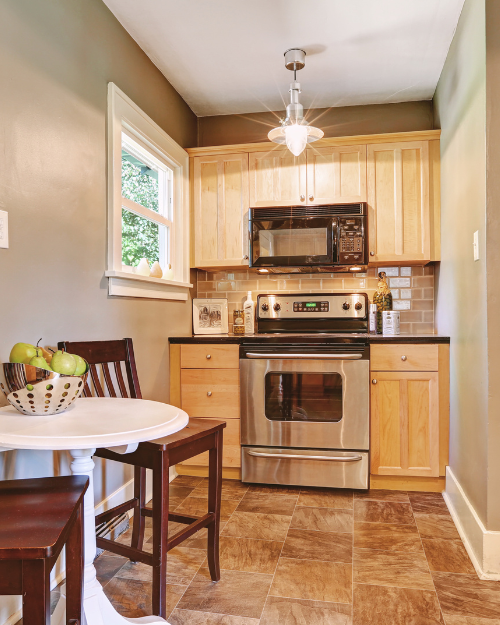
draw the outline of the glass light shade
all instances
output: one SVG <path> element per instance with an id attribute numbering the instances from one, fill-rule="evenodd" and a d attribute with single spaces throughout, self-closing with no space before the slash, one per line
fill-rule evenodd
<path id="1" fill-rule="evenodd" d="M 305 148 L 307 143 L 311 143 L 323 137 L 324 132 L 319 129 L 302 122 L 292 124 L 288 123 L 273 129 L 268 134 L 269 140 L 279 144 L 286 144 L 288 148 L 295 156 L 299 156 Z"/>
<path id="2" fill-rule="evenodd" d="M 299 124 L 294 124 L 285 127 L 286 144 L 288 148 L 295 156 L 299 156 L 305 148 L 307 144 L 307 127 Z"/>

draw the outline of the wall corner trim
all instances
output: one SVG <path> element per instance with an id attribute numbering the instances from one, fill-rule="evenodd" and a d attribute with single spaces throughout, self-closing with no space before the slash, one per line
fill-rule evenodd
<path id="1" fill-rule="evenodd" d="M 446 467 L 446 490 L 443 496 L 462 540 L 480 579 L 500 581 L 500 531 L 488 531 L 485 527 L 450 467 Z"/>

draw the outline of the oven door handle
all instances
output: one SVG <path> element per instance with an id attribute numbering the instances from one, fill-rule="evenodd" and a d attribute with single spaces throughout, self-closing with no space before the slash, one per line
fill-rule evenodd
<path id="1" fill-rule="evenodd" d="M 246 453 L 251 456 L 271 458 L 288 459 L 317 460 L 326 461 L 349 462 L 354 462 L 362 460 L 362 456 L 358 455 L 352 456 L 318 456 L 294 454 L 282 454 L 262 452 L 247 450 Z"/>
<path id="2" fill-rule="evenodd" d="M 246 353 L 246 357 L 252 359 L 264 359 L 271 360 L 282 359 L 302 359 L 315 360 L 319 359 L 324 360 L 350 360 L 361 359 L 363 355 L 360 353 L 312 353 L 308 354 L 302 353 L 256 353 L 251 352 Z"/>

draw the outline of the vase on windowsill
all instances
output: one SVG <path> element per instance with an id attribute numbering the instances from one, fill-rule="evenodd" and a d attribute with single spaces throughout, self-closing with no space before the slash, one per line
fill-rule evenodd
<path id="1" fill-rule="evenodd" d="M 137 267 L 136 268 L 135 274 L 149 277 L 150 275 L 150 269 L 149 264 L 146 258 L 142 258 Z"/>

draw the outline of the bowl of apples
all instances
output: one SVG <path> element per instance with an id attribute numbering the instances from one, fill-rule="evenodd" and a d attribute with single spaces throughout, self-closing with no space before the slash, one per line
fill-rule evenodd
<path id="1" fill-rule="evenodd" d="M 80 396 L 84 389 L 89 367 L 87 362 L 81 357 L 60 350 L 52 353 L 38 346 L 39 341 L 36 346 L 26 343 L 17 343 L 11 350 L 9 363 L 0 364 L 0 387 L 10 404 L 18 410 L 23 415 L 41 416 L 58 414 L 64 412 Z"/>

